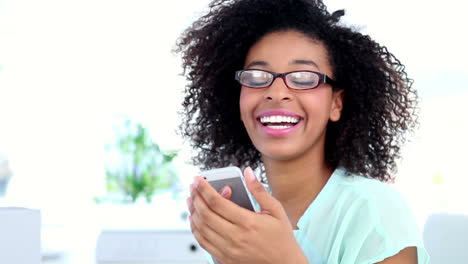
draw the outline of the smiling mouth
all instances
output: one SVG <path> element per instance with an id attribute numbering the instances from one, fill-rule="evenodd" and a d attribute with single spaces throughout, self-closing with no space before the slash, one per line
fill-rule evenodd
<path id="1" fill-rule="evenodd" d="M 293 127 L 298 124 L 301 120 L 301 118 L 290 116 L 264 116 L 258 119 L 262 125 L 271 129 L 279 130 L 284 129 L 288 129 Z"/>

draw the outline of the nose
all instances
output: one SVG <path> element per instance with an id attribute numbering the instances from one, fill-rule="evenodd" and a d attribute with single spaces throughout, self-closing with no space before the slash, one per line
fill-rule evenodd
<path id="1" fill-rule="evenodd" d="M 277 77 L 273 82 L 270 87 L 267 88 L 265 94 L 265 98 L 266 100 L 277 101 L 287 101 L 291 100 L 292 97 L 290 89 L 286 86 L 284 79 L 280 77 Z"/>

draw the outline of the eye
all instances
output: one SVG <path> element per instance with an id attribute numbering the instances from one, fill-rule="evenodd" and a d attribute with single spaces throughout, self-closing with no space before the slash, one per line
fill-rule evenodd
<path id="1" fill-rule="evenodd" d="M 316 82 L 314 81 L 298 80 L 293 80 L 294 84 L 300 85 L 309 86 L 316 84 Z"/>
<path id="2" fill-rule="evenodd" d="M 264 81 L 256 81 L 252 80 L 249 82 L 250 86 L 264 86 L 268 84 L 268 82 Z"/>
<path id="3" fill-rule="evenodd" d="M 317 85 L 319 81 L 318 75 L 312 72 L 293 72 L 288 75 L 287 78 L 288 81 L 293 88 L 308 88 L 317 86 Z"/>
<path id="4" fill-rule="evenodd" d="M 252 87 L 263 87 L 268 86 L 271 81 L 271 75 L 270 73 L 258 70 L 247 70 L 249 71 L 244 71 L 241 76 L 241 81 L 240 79 L 241 84 Z"/>

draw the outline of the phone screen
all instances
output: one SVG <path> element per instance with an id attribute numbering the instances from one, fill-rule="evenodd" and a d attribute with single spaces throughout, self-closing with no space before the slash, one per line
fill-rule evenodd
<path id="1" fill-rule="evenodd" d="M 254 209 L 250 201 L 241 179 L 238 177 L 233 177 L 235 178 L 230 178 L 219 180 L 213 180 L 209 181 L 209 182 L 219 193 L 224 186 L 228 186 L 231 188 L 232 192 L 231 198 L 230 200 L 242 207 L 243 207 L 249 210 L 254 211 Z"/>

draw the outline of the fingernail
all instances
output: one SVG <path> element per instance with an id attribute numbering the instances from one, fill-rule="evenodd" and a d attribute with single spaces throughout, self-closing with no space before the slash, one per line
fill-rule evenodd
<path id="1" fill-rule="evenodd" d="M 247 180 L 251 182 L 253 182 L 257 179 L 256 178 L 251 167 L 247 167 L 245 170 L 247 175 Z"/>
<path id="2" fill-rule="evenodd" d="M 198 177 L 196 177 L 194 183 L 193 182 L 194 188 L 198 188 L 200 180 L 200 178 Z"/>
<path id="3" fill-rule="evenodd" d="M 190 193 L 192 193 L 194 188 L 193 184 L 190 184 L 189 189 L 190 187 Z"/>
<path id="4" fill-rule="evenodd" d="M 229 187 L 227 186 L 226 186 L 222 189 L 221 194 L 223 197 L 227 196 L 227 195 L 229 191 Z"/>

